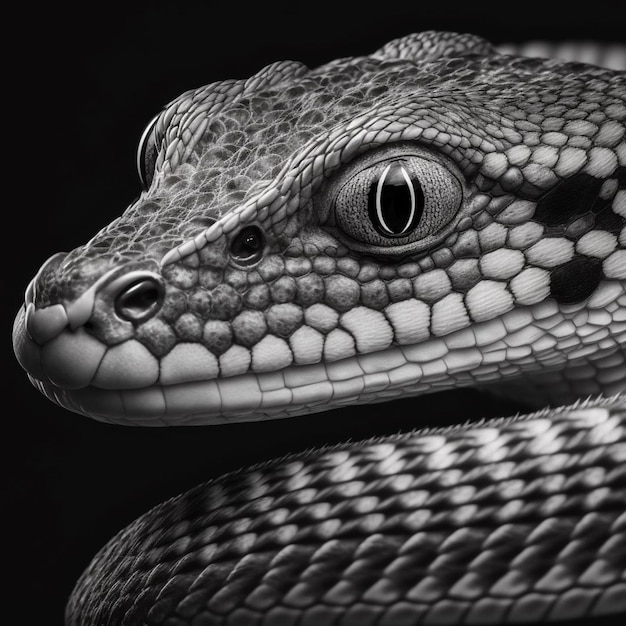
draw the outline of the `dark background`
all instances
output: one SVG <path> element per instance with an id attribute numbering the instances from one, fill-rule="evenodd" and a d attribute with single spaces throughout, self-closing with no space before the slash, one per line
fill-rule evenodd
<path id="1" fill-rule="evenodd" d="M 370 53 L 389 40 L 419 30 L 436 29 L 478 33 L 496 43 L 534 39 L 586 39 L 623 42 L 626 13 L 623 2 L 594 1 L 591 7 L 569 3 L 525 2 L 415 2 L 324 3 L 293 1 L 288 3 L 242 3 L 154 2 L 148 7 L 85 3 L 81 7 L 24 4 L 4 14 L 3 105 L 2 141 L 4 156 L 3 258 L 4 398 L 3 460 L 7 461 L 2 488 L 4 530 L 3 570 L 10 578 L 1 615 L 13 624 L 60 624 L 67 595 L 91 556 L 117 531 L 151 506 L 202 481 L 239 466 L 327 442 L 429 424 L 445 423 L 460 413 L 471 416 L 502 414 L 513 409 L 462 391 L 417 402 L 396 403 L 390 408 L 354 409 L 275 422 L 188 429 L 140 429 L 102 425 L 60 409 L 34 390 L 12 355 L 9 330 L 28 282 L 49 255 L 77 247 L 122 211 L 140 192 L 134 164 L 136 145 L 145 124 L 162 106 L 182 91 L 221 79 L 248 77 L 273 60 L 294 59 L 313 67 L 337 57 Z"/>

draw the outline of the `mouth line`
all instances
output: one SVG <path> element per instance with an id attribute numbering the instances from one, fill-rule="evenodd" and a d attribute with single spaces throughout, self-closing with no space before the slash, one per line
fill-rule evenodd
<path id="1" fill-rule="evenodd" d="M 34 386 L 50 399 L 73 412 L 88 416 L 100 421 L 135 426 L 178 426 L 218 424 L 284 418 L 336 409 L 344 409 L 352 405 L 363 412 L 363 405 L 377 405 L 394 401 L 415 403 L 415 398 L 451 389 L 470 389 L 488 385 L 499 378 L 498 367 L 482 372 L 460 366 L 455 373 L 441 366 L 441 360 L 420 365 L 410 362 L 399 362 L 395 368 L 384 371 L 377 365 L 389 364 L 392 350 L 397 360 L 402 351 L 398 346 L 364 360 L 362 356 L 354 356 L 333 363 L 297 366 L 273 372 L 248 373 L 230 377 L 182 382 L 165 385 L 159 383 L 139 388 L 109 389 L 89 385 L 76 389 L 64 389 L 47 380 L 42 380 L 29 376 Z"/>
<path id="2" fill-rule="evenodd" d="M 177 344 L 182 350 L 173 362 L 155 359 L 135 338 L 119 345 L 129 348 L 103 364 L 118 347 L 108 348 L 84 334 L 69 333 L 56 359 L 43 360 L 41 348 L 28 339 L 22 313 L 15 319 L 14 344 L 18 360 L 30 374 L 31 382 L 50 399 L 69 410 L 101 421 L 126 425 L 165 426 L 219 424 L 291 417 L 341 408 L 353 404 L 360 407 L 452 389 L 491 388 L 499 384 L 515 387 L 515 381 L 534 383 L 534 378 L 563 367 L 567 360 L 582 359 L 595 347 L 596 337 L 607 330 L 597 324 L 581 337 L 575 334 L 578 306 L 564 313 L 554 305 L 515 308 L 502 317 L 459 329 L 447 335 L 405 345 L 393 344 L 387 348 L 352 355 L 341 359 L 307 364 L 294 363 L 281 369 L 234 372 L 220 376 L 221 366 L 207 373 L 190 365 L 204 362 L 192 358 L 196 344 Z M 169 376 L 174 364 L 178 377 Z M 71 375 L 63 375 L 63 367 L 67 367 Z"/>
<path id="3" fill-rule="evenodd" d="M 477 328 L 461 329 L 445 337 L 434 337 L 414 345 L 393 345 L 383 350 L 350 356 L 339 360 L 302 365 L 296 364 L 273 371 L 249 372 L 228 376 L 187 378 L 164 383 L 158 372 L 148 380 L 142 377 L 140 364 L 132 367 L 127 376 L 118 376 L 113 380 L 138 384 L 94 385 L 93 376 L 84 376 L 80 385 L 68 386 L 50 381 L 45 368 L 31 373 L 31 380 L 48 398 L 74 412 L 107 422 L 129 425 L 160 426 L 219 424 L 240 421 L 255 421 L 315 413 L 350 405 L 376 404 L 404 397 L 413 397 L 456 388 L 490 387 L 503 381 L 553 367 L 553 362 L 542 363 L 542 356 L 553 354 L 554 339 L 547 343 L 541 329 L 529 329 L 540 336 L 533 346 L 520 345 L 514 334 L 508 342 L 491 337 L 484 343 Z M 529 316 L 519 314 L 516 320 L 522 334 L 527 333 L 526 324 L 519 323 Z M 91 372 L 95 367 L 87 365 L 73 368 L 82 376 L 84 371 Z M 81 350 L 76 353 L 75 359 L 85 358 L 89 351 Z M 140 373 L 134 379 L 129 375 L 136 371 Z M 485 330 L 494 329 L 494 321 Z M 30 361 L 39 362 L 35 354 Z"/>
<path id="4" fill-rule="evenodd" d="M 285 453 L 294 452 L 295 441 L 289 433 L 297 433 L 296 440 L 308 442 L 305 447 L 342 444 L 346 442 L 406 433 L 422 429 L 456 428 L 482 424 L 487 420 L 530 413 L 535 407 L 520 400 L 498 395 L 480 387 L 451 388 L 447 387 L 417 396 L 390 397 L 382 398 L 377 393 L 368 401 L 356 404 L 352 401 L 332 406 L 322 401 L 317 407 L 311 406 L 307 414 L 296 411 L 284 411 L 263 415 L 253 411 L 208 419 L 200 413 L 189 412 L 185 415 L 153 415 L 144 401 L 151 395 L 162 394 L 164 388 L 160 386 L 139 390 L 105 390 L 92 387 L 79 390 L 62 390 L 49 383 L 31 379 L 32 383 L 51 400 L 72 412 L 88 416 L 97 421 L 126 428 L 165 427 L 186 431 L 188 426 L 213 426 L 242 429 L 241 432 L 260 433 L 256 428 L 269 428 L 269 433 L 281 433 L 280 439 L 285 438 Z M 199 394 L 202 385 L 197 382 L 174 385 L 177 398 L 188 398 L 193 386 Z M 119 407 L 143 407 L 144 415 L 135 414 L 130 417 L 117 412 Z M 113 415 L 107 413 L 106 408 L 115 409 Z"/>

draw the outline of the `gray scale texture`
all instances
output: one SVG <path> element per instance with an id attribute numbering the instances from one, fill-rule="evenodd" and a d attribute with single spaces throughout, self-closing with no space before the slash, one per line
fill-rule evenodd
<path id="1" fill-rule="evenodd" d="M 67 610 L 71 626 L 138 624 L 172 626 L 362 624 L 396 626 L 420 623 L 475 624 L 548 621 L 583 615 L 593 617 L 625 610 L 626 488 L 626 402 L 622 400 L 593 403 L 519 419 L 495 420 L 474 427 L 412 433 L 296 455 L 221 477 L 156 507 L 112 539 L 100 552 L 78 582 Z"/>
<path id="2" fill-rule="evenodd" d="M 370 56 L 340 59 L 311 70 L 293 61 L 274 63 L 249 79 L 224 81 L 186 92 L 163 109 L 149 135 L 146 153 L 151 179 L 141 198 L 85 245 L 46 264 L 34 282 L 32 311 L 77 302 L 106 272 L 145 269 L 160 273 L 165 285 L 164 303 L 152 318 L 134 323 L 112 315 L 112 294 L 105 289 L 95 294 L 85 352 L 99 357 L 87 376 L 69 367 L 71 381 L 111 389 L 110 363 L 123 370 L 126 357 L 140 354 L 167 412 L 176 402 L 176 367 L 200 354 L 224 397 L 218 418 L 248 419 L 236 406 L 238 385 L 258 385 L 248 413 L 284 417 L 356 402 L 364 404 L 456 386 L 498 384 L 500 392 L 548 404 L 601 393 L 612 397 L 535 415 L 436 432 L 424 431 L 290 457 L 222 477 L 161 505 L 124 530 L 101 551 L 79 581 L 68 605 L 68 625 L 315 625 L 520 622 L 602 615 L 626 610 L 625 356 L 626 332 L 626 81 L 624 72 L 578 63 L 503 55 L 477 36 L 427 32 L 395 40 Z M 377 158 L 406 152 L 447 172 L 449 188 L 460 188 L 461 204 L 430 216 L 438 226 L 422 238 L 409 235 L 390 246 L 359 241 L 337 226 L 358 227 L 362 213 L 339 218 L 331 208 L 349 175 Z M 248 225 L 259 226 L 266 238 L 262 259 L 250 268 L 232 261 L 232 240 Z M 41 377 L 33 382 L 53 400 L 84 414 L 81 397 Z M 65 328 L 56 345 L 43 345 L 36 358 L 56 364 L 74 336 Z M 327 397 L 286 381 L 313 373 Z M 138 400 L 124 389 L 114 399 L 119 405 Z M 341 367 L 359 369 L 353 379 L 343 381 Z M 291 398 L 260 407 L 271 395 Z M 128 411 L 114 418 L 128 424 L 135 416 Z M 190 408 L 187 423 L 203 423 Z M 193 396 L 195 379 L 181 384 Z M 135 374 L 130 367 L 113 382 Z"/>

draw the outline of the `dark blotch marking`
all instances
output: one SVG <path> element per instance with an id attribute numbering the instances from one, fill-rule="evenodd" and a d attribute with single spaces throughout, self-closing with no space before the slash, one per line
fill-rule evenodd
<path id="1" fill-rule="evenodd" d="M 626 223 L 626 219 L 614 212 L 610 204 L 607 204 L 595 217 L 594 228 L 604 230 L 618 236 Z"/>
<path id="2" fill-rule="evenodd" d="M 582 172 L 563 181 L 542 196 L 538 201 L 533 219 L 548 226 L 565 225 L 571 220 L 583 215 L 593 209 L 604 181 Z"/>
<path id="3" fill-rule="evenodd" d="M 561 304 L 569 304 L 581 302 L 587 298 L 593 293 L 604 277 L 601 260 L 580 255 L 551 271 L 551 295 Z"/>
<path id="4" fill-rule="evenodd" d="M 560 224 L 555 226 L 546 226 L 544 230 L 544 237 L 557 238 L 563 237 L 566 233 L 566 227 Z"/>

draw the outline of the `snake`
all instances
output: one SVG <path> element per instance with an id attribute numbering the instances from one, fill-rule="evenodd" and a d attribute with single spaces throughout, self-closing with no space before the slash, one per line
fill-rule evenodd
<path id="1" fill-rule="evenodd" d="M 277 61 L 247 79 L 224 80 L 185 92 L 160 110 L 140 138 L 137 165 L 143 191 L 127 209 L 85 244 L 47 259 L 27 289 L 13 328 L 14 352 L 35 387 L 49 399 L 72 412 L 108 423 L 136 426 L 194 426 L 310 415 L 355 404 L 385 420 L 389 400 L 415 397 L 415 430 L 291 454 L 222 475 L 154 507 L 105 544 L 77 582 L 66 608 L 66 625 L 263 626 L 466 624 L 534 623 L 615 616 L 626 610 L 626 80 L 623 47 L 566 59 L 540 55 L 536 47 L 505 50 L 473 34 L 427 31 L 396 38 L 370 55 L 336 59 L 312 70 L 296 61 Z M 458 424 L 438 428 L 419 409 L 419 395 L 471 387 L 528 407 L 514 415 L 468 422 L 467 407 L 457 407 Z"/>

